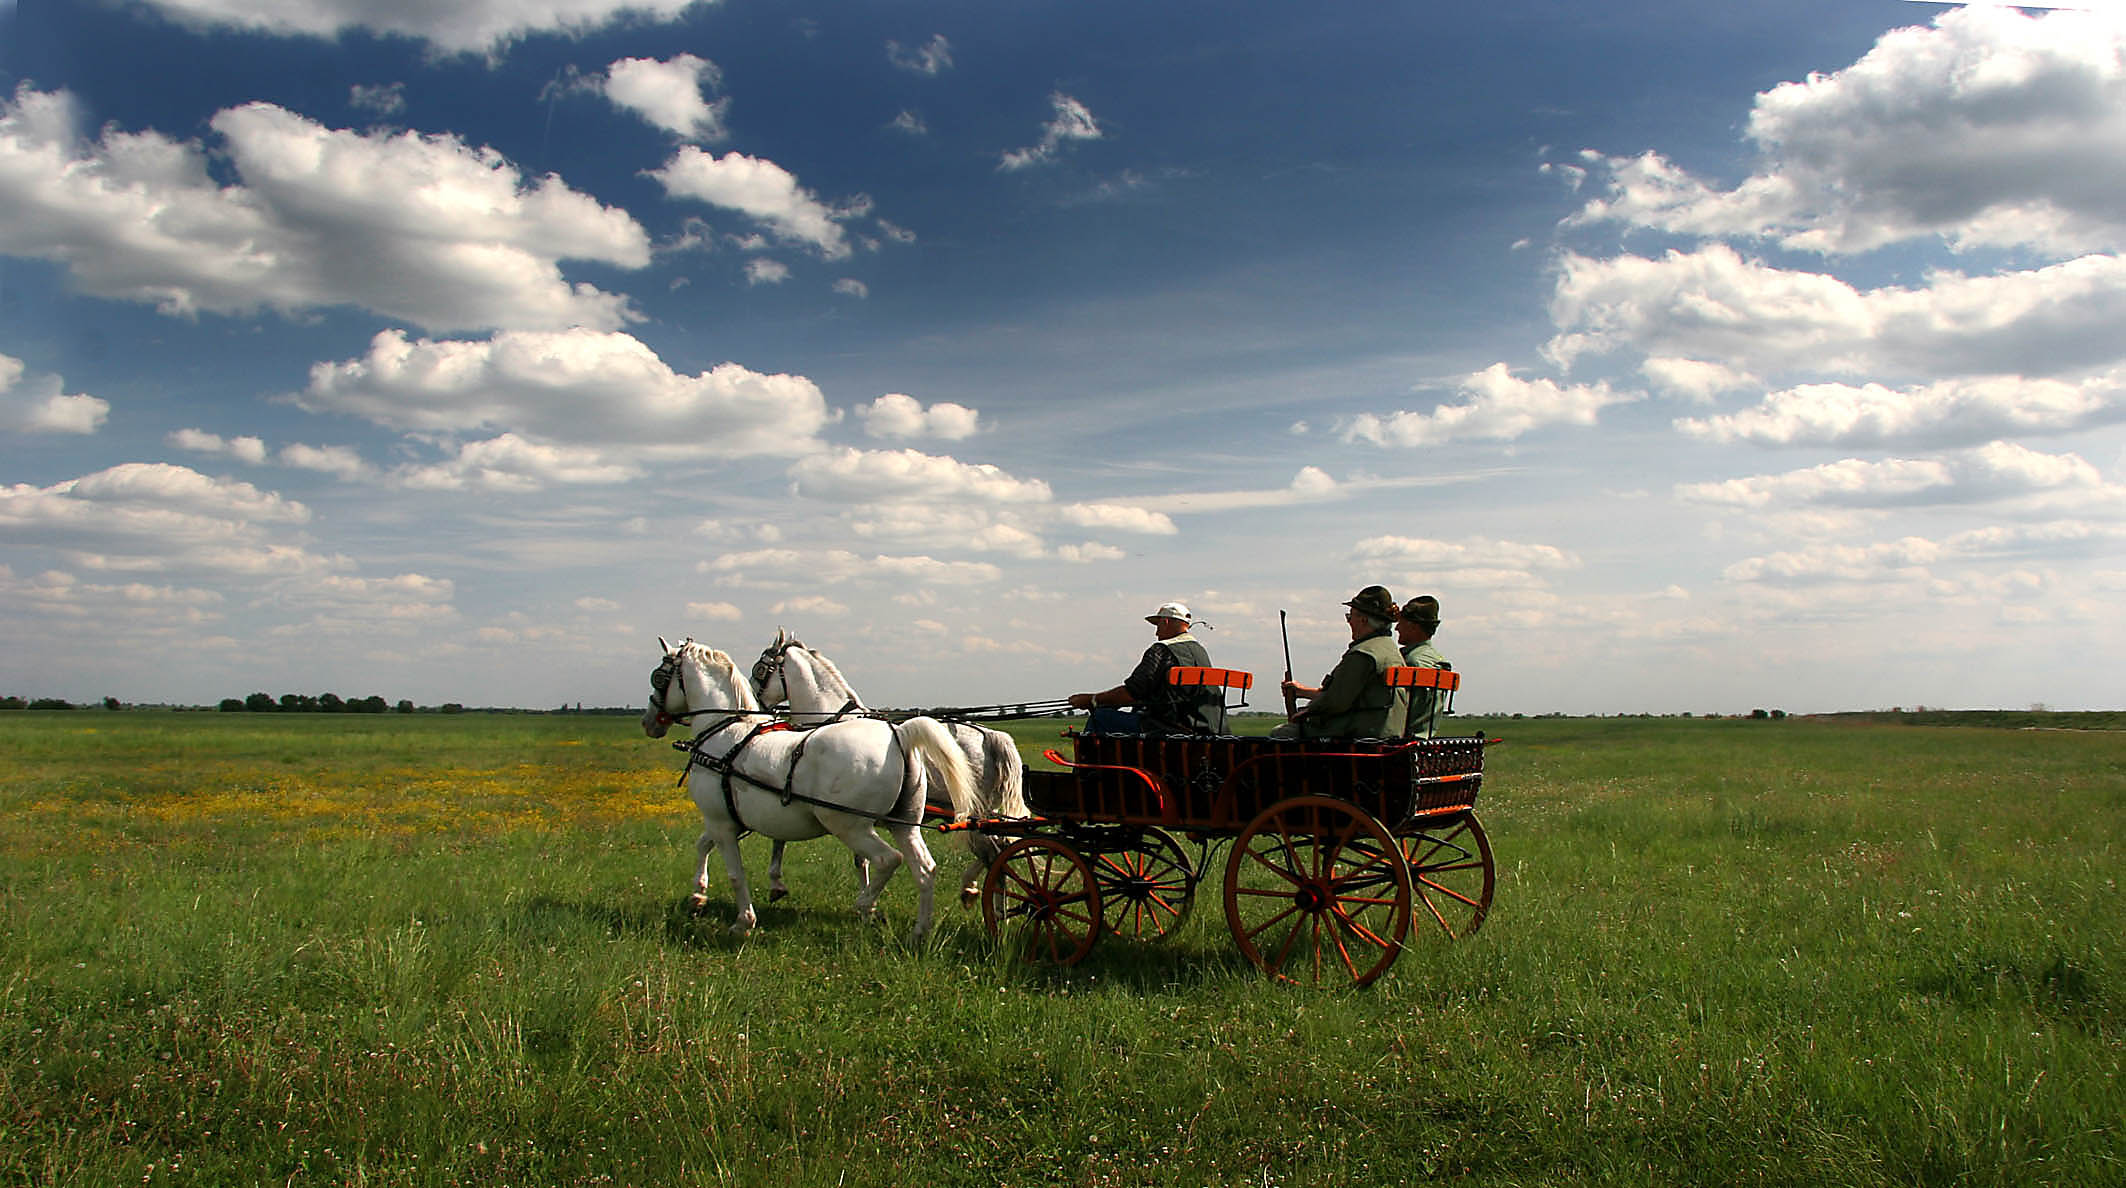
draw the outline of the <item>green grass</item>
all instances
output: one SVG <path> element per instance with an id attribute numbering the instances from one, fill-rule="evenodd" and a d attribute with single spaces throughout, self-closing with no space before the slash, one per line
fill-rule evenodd
<path id="1" fill-rule="evenodd" d="M 1807 721 L 1455 720 L 1496 737 L 1481 809 L 1499 858 L 1498 898 L 1483 931 L 1454 945 L 1425 941 L 1367 990 L 1308 992 L 1267 983 L 1234 952 L 1212 876 L 1182 934 L 1156 947 L 1105 941 L 1074 970 L 1029 969 L 994 949 L 974 915 L 946 903 L 928 952 L 904 949 L 913 893 L 897 884 L 885 928 L 855 922 L 848 864 L 832 841 L 791 848 L 793 899 L 762 907 L 763 931 L 735 941 L 720 876 L 708 917 L 681 913 L 697 825 L 670 751 L 623 718 L 0 714 L 0 1184 L 1352 1184 L 2094 1184 L 2126 1177 L 2126 954 L 2117 881 L 2126 852 L 2126 735 Z M 1014 728 L 1030 757 L 1056 740 L 1052 721 Z M 951 841 L 933 840 L 947 872 L 963 862 Z"/>

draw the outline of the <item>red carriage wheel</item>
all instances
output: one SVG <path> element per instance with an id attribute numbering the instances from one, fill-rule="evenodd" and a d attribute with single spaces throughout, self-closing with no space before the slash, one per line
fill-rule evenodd
<path id="1" fill-rule="evenodd" d="M 1438 929 L 1451 939 L 1472 935 L 1483 923 L 1493 897 L 1495 874 L 1493 857 L 1486 833 L 1473 813 L 1465 813 L 1439 824 L 1398 836 L 1417 902 L 1416 914 L 1420 930 Z"/>
<path id="2" fill-rule="evenodd" d="M 1258 816 L 1236 839 L 1227 866 L 1225 889 L 1227 919 L 1240 950 L 1256 966 L 1282 981 L 1317 985 L 1371 983 L 1395 961 L 1410 926 L 1413 895 L 1408 866 L 1394 838 L 1376 819 L 1343 800 L 1307 795 L 1277 803 Z"/>
<path id="3" fill-rule="evenodd" d="M 1101 925 L 1101 895 L 1090 866 L 1075 849 L 1050 837 L 1034 836 L 1021 839 L 1005 849 L 992 861 L 981 892 L 984 917 L 990 936 L 1002 940 L 1008 932 L 1024 935 L 1027 961 L 1071 965 L 1083 959 L 1097 940 Z"/>
<path id="4" fill-rule="evenodd" d="M 1138 940 L 1155 941 L 1165 939 L 1179 929 L 1192 904 L 1197 873 L 1181 843 L 1163 830 L 1146 829 L 1133 847 L 1095 854 L 1090 862 L 1099 885 L 1104 929 L 1110 933 Z"/>

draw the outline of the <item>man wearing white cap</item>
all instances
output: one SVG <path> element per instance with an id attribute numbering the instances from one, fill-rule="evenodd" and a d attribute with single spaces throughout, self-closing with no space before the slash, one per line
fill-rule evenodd
<path id="1" fill-rule="evenodd" d="M 1145 619 L 1155 627 L 1155 642 L 1147 648 L 1134 671 L 1119 685 L 1101 692 L 1071 694 L 1069 704 L 1074 708 L 1090 710 L 1086 731 L 1101 734 L 1217 734 L 1224 730 L 1223 689 L 1170 686 L 1168 672 L 1175 667 L 1208 667 L 1212 663 L 1206 648 L 1189 633 L 1197 622 L 1183 602 L 1166 602 Z"/>

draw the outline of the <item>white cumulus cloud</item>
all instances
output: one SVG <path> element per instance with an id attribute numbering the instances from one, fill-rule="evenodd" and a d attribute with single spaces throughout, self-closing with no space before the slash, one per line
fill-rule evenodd
<path id="1" fill-rule="evenodd" d="M 599 29 L 627 16 L 668 23 L 693 5 L 715 0 L 449 0 L 443 3 L 381 3 L 365 0 L 139 0 L 174 20 L 192 26 L 233 28 L 286 36 L 333 38 L 354 29 L 421 40 L 451 53 L 494 52 L 528 35 L 542 33 L 576 36 Z"/>
<path id="2" fill-rule="evenodd" d="M 1544 352 L 1565 366 L 1585 355 L 1632 349 L 1654 357 L 1706 361 L 1735 374 L 1764 374 L 1803 368 L 1826 374 L 1898 374 L 1922 378 L 1975 373 L 2064 374 L 2126 358 L 2126 278 L 2126 256 L 2094 255 L 2032 269 L 1980 277 L 1947 272 L 1930 275 L 1924 285 L 1862 290 L 1833 275 L 1774 267 L 1717 243 L 1692 251 L 1671 250 L 1658 259 L 1627 254 L 1603 260 L 1568 253 L 1561 261 L 1550 310 L 1559 332 Z"/>
<path id="3" fill-rule="evenodd" d="M 210 477 L 186 467 L 164 463 L 127 463 L 44 487 L 19 484 L 0 489 L 0 541 L 59 549 L 80 567 L 115 572 L 194 571 L 263 578 L 281 578 L 346 568 L 345 558 L 319 556 L 298 544 L 275 541 L 274 532 L 308 522 L 311 512 L 303 505 L 237 480 Z"/>
<path id="4" fill-rule="evenodd" d="M 772 161 L 731 151 L 720 158 L 686 144 L 662 167 L 649 173 L 671 196 L 694 199 L 746 215 L 782 241 L 809 246 L 827 260 L 848 257 L 853 252 L 840 220 L 848 213 L 831 208 L 799 183 L 795 176 Z"/>
<path id="5" fill-rule="evenodd" d="M 1074 503 L 1057 507 L 1057 515 L 1063 522 L 1082 527 L 1149 535 L 1175 535 L 1179 531 L 1173 520 L 1164 513 L 1135 506 L 1109 503 Z"/>
<path id="6" fill-rule="evenodd" d="M 600 450 L 541 443 L 506 433 L 492 439 L 463 443 L 452 457 L 438 464 L 406 466 L 393 474 L 394 481 L 410 489 L 445 490 L 533 491 L 556 485 L 611 484 L 637 478 L 642 471 L 628 463 L 611 461 Z"/>
<path id="7" fill-rule="evenodd" d="M 800 376 L 760 374 L 729 362 L 692 376 L 675 372 L 646 345 L 624 333 L 579 329 L 556 332 L 506 332 L 485 340 L 411 340 L 397 330 L 378 333 L 365 357 L 313 366 L 308 387 L 291 398 L 307 411 L 348 414 L 409 433 L 465 433 L 487 429 L 533 440 L 486 444 L 490 453 L 522 453 L 535 442 L 582 447 L 627 446 L 634 456 L 671 458 L 793 454 L 812 449 L 816 432 L 828 417 L 824 399 L 814 383 Z M 557 456 L 553 466 L 598 465 L 593 459 Z"/>
<path id="8" fill-rule="evenodd" d="M 727 100 L 710 100 L 705 93 L 721 85 L 721 73 L 713 62 L 683 52 L 667 60 L 631 58 L 614 61 L 608 67 L 601 84 L 602 93 L 616 105 L 685 140 L 716 143 L 729 135 L 723 123 Z"/>
<path id="9" fill-rule="evenodd" d="M 1044 481 L 1016 478 L 994 465 L 967 463 L 910 449 L 894 451 L 868 451 L 846 448 L 800 458 L 789 470 L 799 492 L 807 497 L 855 503 L 902 499 L 967 499 L 995 503 L 1047 503 L 1053 495 Z"/>
<path id="10" fill-rule="evenodd" d="M 255 436 L 241 436 L 225 439 L 218 435 L 194 428 L 185 428 L 171 432 L 166 439 L 171 446 L 193 452 L 229 457 L 253 465 L 263 464 L 267 456 L 267 449 L 263 440 Z"/>
<path id="11" fill-rule="evenodd" d="M 443 135 L 335 130 L 268 103 L 224 109 L 208 122 L 239 183 L 217 183 L 205 147 L 155 133 L 108 129 L 93 143 L 77 139 L 78 114 L 69 95 L 36 91 L 25 83 L 0 110 L 0 253 L 51 260 L 89 294 L 152 303 L 166 313 L 281 311 L 352 305 L 435 329 L 615 327 L 630 316 L 625 299 L 563 278 L 558 262 L 576 258 L 636 269 L 649 263 L 648 236 L 626 213 L 571 190 L 555 176 L 529 182 L 501 154 Z"/>
<path id="12" fill-rule="evenodd" d="M 961 586 L 994 583 L 1003 575 L 997 566 L 984 562 L 945 561 L 925 555 L 861 555 L 841 549 L 769 549 L 723 555 L 700 563 L 697 570 L 729 585 L 762 588 L 804 588 L 827 584 L 861 581 L 899 586 Z"/>
<path id="13" fill-rule="evenodd" d="M 1549 379 L 1526 380 L 1513 375 L 1503 362 L 1463 379 L 1460 390 L 1465 402 L 1440 406 L 1428 412 L 1404 411 L 1384 417 L 1366 413 L 1351 419 L 1342 429 L 1343 439 L 1387 446 L 1423 446 L 1457 440 L 1511 441 L 1535 430 L 1555 426 L 1592 427 L 1604 407 L 1641 399 L 1639 394 L 1612 390 L 1607 383 L 1562 385 Z"/>
<path id="14" fill-rule="evenodd" d="M 1732 414 L 1678 420 L 1675 426 L 1685 434 L 1720 443 L 1745 442 L 1762 445 L 1972 445 L 2003 437 L 2036 434 L 2051 436 L 2126 420 L 2126 370 L 2117 370 L 2075 381 L 1996 376 L 1946 380 L 1911 388 L 1894 388 L 1880 384 L 1806 384 L 1768 394 L 1756 406 Z"/>
<path id="15" fill-rule="evenodd" d="M 0 353 L 0 432 L 92 434 L 102 426 L 109 414 L 109 402 L 84 394 L 65 394 L 59 376 L 28 377 L 23 360 Z"/>
<path id="16" fill-rule="evenodd" d="M 1017 171 L 1053 161 L 1065 145 L 1074 141 L 1099 139 L 1104 134 L 1089 109 L 1078 100 L 1060 92 L 1055 92 L 1049 96 L 1054 115 L 1043 127 L 1040 139 L 1032 146 L 1006 151 L 1001 154 L 999 168 L 1004 171 Z"/>
<path id="17" fill-rule="evenodd" d="M 1933 506 L 1983 502 L 2062 491 L 2101 491 L 2107 486 L 2097 469 L 2079 456 L 2046 454 L 2013 443 L 1997 442 L 1933 459 L 1844 460 L 1786 473 L 1678 486 L 1677 495 L 1690 501 L 1757 509 L 1778 505 L 1820 504 L 1856 507 Z M 2117 498 L 2121 512 L 2126 512 L 2126 498 Z"/>
<path id="18" fill-rule="evenodd" d="M 874 437 L 905 440 L 931 437 L 947 440 L 964 440 L 978 432 L 978 411 L 952 402 L 938 402 L 927 407 L 906 394 L 889 393 L 856 410 L 867 434 Z"/>
<path id="19" fill-rule="evenodd" d="M 940 33 L 921 46 L 905 47 L 896 41 L 888 41 L 887 46 L 888 59 L 897 67 L 908 72 L 933 78 L 953 65 L 950 42 Z"/>
<path id="20" fill-rule="evenodd" d="M 2029 17 L 2007 7 L 1959 6 L 1939 15 L 1932 26 L 1892 30 L 1854 65 L 1758 94 L 1746 131 L 1761 157 L 1758 170 L 1731 190 L 1718 189 L 1651 153 L 1628 159 L 1589 158 L 1607 168 L 1608 189 L 1574 217 L 1578 222 L 1610 220 L 1692 235 L 1773 237 L 1787 247 L 1826 252 L 1856 252 L 1915 237 L 1942 236 L 1961 246 L 2026 245 L 2061 254 L 2126 247 L 2126 13 L 2059 12 Z"/>

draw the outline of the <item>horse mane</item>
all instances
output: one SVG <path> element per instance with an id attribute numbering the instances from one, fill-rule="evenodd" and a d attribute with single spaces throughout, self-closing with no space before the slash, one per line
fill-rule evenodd
<path id="1" fill-rule="evenodd" d="M 801 650 L 809 657 L 823 678 L 831 678 L 847 696 L 856 702 L 858 708 L 865 708 L 849 682 L 830 658 L 812 649 L 793 639 L 788 644 L 788 650 Z"/>
<path id="2" fill-rule="evenodd" d="M 750 706 L 742 705 L 723 708 L 759 710 L 758 700 L 749 680 L 739 678 L 735 664 L 725 652 L 689 638 L 675 649 L 677 653 L 706 669 L 719 670 L 721 674 Z"/>

